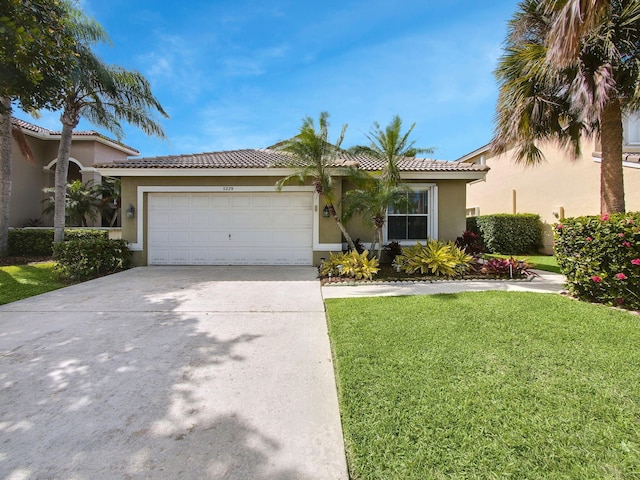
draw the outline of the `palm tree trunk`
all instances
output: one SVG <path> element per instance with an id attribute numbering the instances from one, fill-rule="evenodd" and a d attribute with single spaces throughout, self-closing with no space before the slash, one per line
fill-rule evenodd
<path id="1" fill-rule="evenodd" d="M 7 256 L 8 244 L 8 239 L 10 203 L 12 180 L 12 141 L 11 104 L 10 99 L 4 97 L 0 99 L 1 106 L 0 107 L 0 256 Z"/>
<path id="2" fill-rule="evenodd" d="M 617 97 L 609 100 L 604 107 L 600 123 L 601 129 L 602 158 L 600 175 L 601 179 L 601 214 L 625 212 L 624 185 L 622 159 L 623 127 L 620 101 Z"/>
<path id="3" fill-rule="evenodd" d="M 68 168 L 73 130 L 78 125 L 78 120 L 64 112 L 61 117 L 61 121 L 63 126 L 61 136 L 55 172 L 54 203 L 54 242 L 60 242 L 64 241 L 64 234 L 66 211 L 66 195 Z"/>
<path id="4" fill-rule="evenodd" d="M 357 251 L 354 243 L 343 224 L 338 215 L 333 204 L 329 199 L 325 197 L 325 204 L 328 206 L 334 220 L 338 226 L 347 243 L 349 247 L 352 251 Z"/>
<path id="5" fill-rule="evenodd" d="M 378 240 L 378 249 L 377 256 L 379 262 L 381 259 L 382 251 L 383 235 L 383 231 L 381 226 L 380 228 L 377 228 Z"/>

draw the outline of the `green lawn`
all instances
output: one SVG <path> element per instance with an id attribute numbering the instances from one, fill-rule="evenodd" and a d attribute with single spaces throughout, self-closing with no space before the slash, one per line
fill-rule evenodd
<path id="1" fill-rule="evenodd" d="M 640 318 L 630 314 L 549 294 L 502 292 L 481 292 L 447 295 L 326 300 L 351 480 L 370 479 L 623 479 L 640 478 Z"/>
<path id="2" fill-rule="evenodd" d="M 560 268 L 554 256 L 546 255 L 511 255 L 491 254 L 487 254 L 486 257 L 489 258 L 493 257 L 496 258 L 508 258 L 512 257 L 518 259 L 525 260 L 535 269 L 558 273 L 561 273 Z"/>
<path id="3" fill-rule="evenodd" d="M 53 271 L 55 262 L 47 262 L 29 265 L 24 265 L 4 266 L 0 267 L 0 305 L 36 295 L 60 288 L 66 285 L 57 280 Z"/>

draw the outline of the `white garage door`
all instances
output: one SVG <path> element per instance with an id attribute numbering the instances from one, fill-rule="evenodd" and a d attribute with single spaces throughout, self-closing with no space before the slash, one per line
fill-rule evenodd
<path id="1" fill-rule="evenodd" d="M 148 197 L 148 264 L 156 265 L 312 265 L 312 241 L 313 197 L 310 193 L 284 193 L 150 193 Z"/>

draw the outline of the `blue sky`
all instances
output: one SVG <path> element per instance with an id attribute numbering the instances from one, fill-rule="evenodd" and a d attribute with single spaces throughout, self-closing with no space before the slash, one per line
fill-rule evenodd
<path id="1" fill-rule="evenodd" d="M 266 147 L 296 134 L 305 115 L 316 118 L 322 110 L 331 113 L 330 139 L 335 139 L 342 124 L 349 124 L 343 147 L 364 143 L 374 120 L 384 126 L 398 113 L 406 126 L 417 123 L 412 137 L 420 147 L 435 147 L 434 157 L 451 161 L 489 142 L 492 134 L 497 88 L 493 74 L 510 19 L 517 6 L 517 0 L 407 0 L 399 2 L 376 0 L 310 1 L 188 0 L 81 0 L 82 9 L 100 23 L 111 36 L 113 46 L 100 46 L 97 50 L 105 61 L 142 72 L 150 80 L 154 92 L 172 118 L 161 121 L 169 141 L 152 138 L 127 125 L 123 142 L 136 148 L 145 156 Z M 59 113 L 43 111 L 40 120 L 26 119 L 54 130 L 60 130 Z M 78 129 L 92 129 L 111 134 L 83 121 Z"/>

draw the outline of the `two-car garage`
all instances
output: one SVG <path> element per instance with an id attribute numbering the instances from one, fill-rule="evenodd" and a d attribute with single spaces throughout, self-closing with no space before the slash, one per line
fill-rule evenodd
<path id="1" fill-rule="evenodd" d="M 147 254 L 149 265 L 312 265 L 314 195 L 310 192 L 222 192 L 149 192 L 147 198 Z"/>

